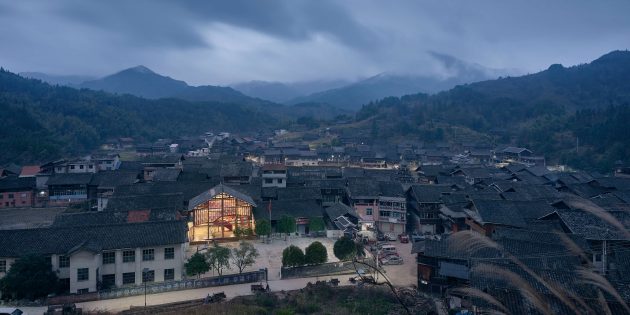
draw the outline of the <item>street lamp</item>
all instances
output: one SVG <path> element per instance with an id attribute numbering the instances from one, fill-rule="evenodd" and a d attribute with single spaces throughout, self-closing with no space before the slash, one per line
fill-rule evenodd
<path id="1" fill-rule="evenodd" d="M 150 270 L 149 268 L 144 268 L 142 271 L 143 280 L 144 286 L 144 305 L 146 309 L 147 303 L 147 298 L 146 300 L 147 290 L 147 275 Z"/>

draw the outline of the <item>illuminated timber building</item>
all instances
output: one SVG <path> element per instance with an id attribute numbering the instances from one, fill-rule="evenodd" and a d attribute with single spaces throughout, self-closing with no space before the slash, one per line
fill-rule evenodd
<path id="1" fill-rule="evenodd" d="M 225 185 L 220 184 L 193 198 L 189 202 L 188 210 L 191 212 L 192 219 L 189 225 L 189 238 L 191 242 L 201 242 L 214 239 L 230 238 L 235 237 L 235 228 L 248 229 L 254 230 L 255 226 L 253 214 L 252 210 L 256 205 L 252 198 Z"/>

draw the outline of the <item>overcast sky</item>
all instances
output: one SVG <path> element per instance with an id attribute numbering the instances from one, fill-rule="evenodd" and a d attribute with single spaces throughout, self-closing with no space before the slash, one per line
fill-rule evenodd
<path id="1" fill-rule="evenodd" d="M 0 65 L 13 72 L 36 71 L 52 74 L 75 74 L 101 76 L 142 63 L 156 72 L 195 84 L 225 84 L 253 80 L 280 81 L 302 81 L 324 79 L 355 79 L 386 71 L 440 75 L 442 69 L 429 52 L 451 55 L 465 61 L 499 69 L 518 69 L 523 72 L 536 72 L 556 63 L 571 65 L 588 62 L 611 50 L 630 48 L 630 1 L 505 1 L 383 1 L 323 0 L 251 1 L 231 0 L 219 1 L 201 0 L 197 1 L 137 0 L 130 1 L 46 0 L 40 1 L 0 0 Z"/>

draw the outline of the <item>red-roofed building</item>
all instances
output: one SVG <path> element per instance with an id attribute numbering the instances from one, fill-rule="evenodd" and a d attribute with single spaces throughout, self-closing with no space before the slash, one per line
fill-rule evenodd
<path id="1" fill-rule="evenodd" d="M 133 210 L 128 212 L 127 223 L 136 223 L 145 222 L 149 221 L 150 214 L 150 210 Z"/>
<path id="2" fill-rule="evenodd" d="M 20 173 L 19 177 L 35 177 L 40 171 L 40 166 L 36 165 L 33 165 L 29 166 L 23 166 Z"/>

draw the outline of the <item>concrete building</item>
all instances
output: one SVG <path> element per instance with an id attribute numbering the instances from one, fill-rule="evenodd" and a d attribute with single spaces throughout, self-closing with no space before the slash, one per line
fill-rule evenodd
<path id="1" fill-rule="evenodd" d="M 57 272 L 68 293 L 88 293 L 103 289 L 128 285 L 139 285 L 145 282 L 157 282 L 182 279 L 187 242 L 187 227 L 184 221 L 163 221 L 159 222 L 129 223 L 101 225 L 89 225 L 0 231 L 0 278 L 4 277 L 18 257 L 33 254 L 49 257 L 53 271 Z"/>

